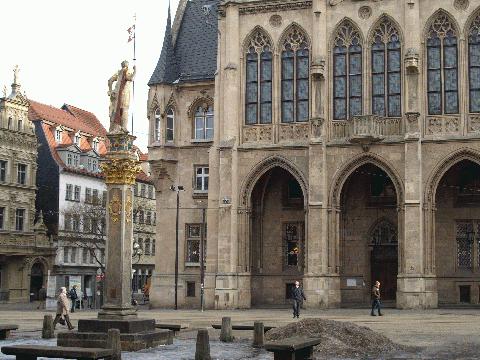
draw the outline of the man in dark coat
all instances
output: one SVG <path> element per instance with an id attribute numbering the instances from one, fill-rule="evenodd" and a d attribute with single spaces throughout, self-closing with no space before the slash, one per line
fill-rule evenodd
<path id="1" fill-rule="evenodd" d="M 298 318 L 299 318 L 299 314 L 301 303 L 302 305 L 303 300 L 306 300 L 303 289 L 300 286 L 299 280 L 295 282 L 295 287 L 292 292 L 293 306 L 293 318 L 297 317 Z"/>
<path id="2" fill-rule="evenodd" d="M 381 299 L 380 292 L 380 283 L 381 282 L 377 281 L 376 282 L 372 289 L 372 303 L 371 316 L 376 316 L 374 313 L 375 309 L 378 309 L 378 316 L 382 316 L 381 310 L 381 306 L 380 297 Z"/>
<path id="3" fill-rule="evenodd" d="M 76 290 L 77 285 L 74 285 L 70 291 L 69 296 L 70 294 L 71 304 L 71 311 L 72 313 L 75 312 L 76 302 L 78 298 L 78 296 Z"/>

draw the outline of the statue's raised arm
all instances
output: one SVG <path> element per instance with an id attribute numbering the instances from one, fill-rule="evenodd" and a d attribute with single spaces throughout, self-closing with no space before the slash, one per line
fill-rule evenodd
<path id="1" fill-rule="evenodd" d="M 132 85 L 136 72 L 136 66 L 133 67 L 133 72 L 129 69 L 127 60 L 121 63 L 121 69 L 114 74 L 108 81 L 108 94 L 110 98 L 110 132 L 128 132 L 128 117 L 130 102 L 130 96 Z M 111 88 L 115 82 L 114 90 Z"/>

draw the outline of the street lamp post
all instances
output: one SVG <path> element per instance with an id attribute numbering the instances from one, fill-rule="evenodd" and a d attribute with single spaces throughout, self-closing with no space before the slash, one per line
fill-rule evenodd
<path id="1" fill-rule="evenodd" d="M 173 191 L 176 191 L 176 228 L 175 251 L 175 287 L 174 296 L 175 310 L 179 309 L 178 308 L 178 277 L 179 257 L 178 259 L 179 253 L 179 192 L 184 190 L 184 187 L 180 185 L 176 186 L 173 185 L 169 188 Z"/>

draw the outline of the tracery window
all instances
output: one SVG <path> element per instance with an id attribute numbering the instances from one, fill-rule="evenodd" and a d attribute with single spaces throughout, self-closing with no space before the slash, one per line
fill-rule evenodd
<path id="1" fill-rule="evenodd" d="M 393 224 L 385 220 L 377 224 L 371 234 L 371 245 L 384 245 L 393 244 L 391 245 L 397 244 L 398 240 L 397 235 L 397 231 Z"/>
<path id="2" fill-rule="evenodd" d="M 340 27 L 335 38 L 333 53 L 334 81 L 334 105 L 334 120 L 345 120 L 357 115 L 362 115 L 362 48 L 360 35 L 357 29 L 349 21 L 345 21 Z"/>
<path id="3" fill-rule="evenodd" d="M 460 269 L 472 269 L 473 265 L 473 251 L 475 234 L 474 229 L 474 224 L 470 221 L 466 222 L 457 222 L 456 227 L 456 234 L 457 256 L 457 267 Z"/>
<path id="4" fill-rule="evenodd" d="M 154 113 L 155 121 L 154 140 L 156 141 L 160 141 L 161 137 L 161 114 L 159 109 L 157 108 Z"/>
<path id="5" fill-rule="evenodd" d="M 213 139 L 214 129 L 214 118 L 213 107 L 210 105 L 203 106 L 198 106 L 195 113 L 194 126 L 194 136 L 195 140 L 209 140 Z"/>
<path id="6" fill-rule="evenodd" d="M 478 15 L 473 22 L 470 29 L 469 34 L 468 40 L 469 72 L 469 89 L 470 113 L 476 113 L 480 112 L 480 15 Z"/>
<path id="7" fill-rule="evenodd" d="M 372 113 L 380 116 L 397 117 L 401 116 L 401 44 L 398 31 L 389 19 L 383 19 L 375 30 L 372 41 L 371 59 L 372 81 Z"/>
<path id="8" fill-rule="evenodd" d="M 429 28 L 427 35 L 427 72 L 428 112 L 430 115 L 449 114 L 457 114 L 459 110 L 458 85 L 458 59 L 457 36 L 455 29 L 446 14 L 440 13 Z"/>
<path id="9" fill-rule="evenodd" d="M 282 116 L 281 118 L 284 123 L 308 121 L 309 115 L 309 47 L 307 39 L 304 33 L 296 27 L 292 28 L 285 38 L 281 55 L 282 61 L 281 83 L 282 85 L 281 112 Z"/>
<path id="10" fill-rule="evenodd" d="M 272 47 L 268 36 L 261 31 L 257 31 L 252 37 L 247 49 L 246 62 L 246 117 L 245 121 L 247 125 L 256 124 L 270 124 L 272 121 L 272 54 Z"/>
<path id="11" fill-rule="evenodd" d="M 166 131 L 166 139 L 164 139 L 168 142 L 172 142 L 174 139 L 174 113 L 173 109 L 169 108 L 167 111 Z"/>

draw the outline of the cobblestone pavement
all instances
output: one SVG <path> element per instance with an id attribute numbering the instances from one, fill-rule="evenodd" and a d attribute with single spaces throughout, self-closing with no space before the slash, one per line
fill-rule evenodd
<path id="1" fill-rule="evenodd" d="M 333 309 L 331 310 L 303 310 L 301 317 L 317 317 L 340 321 L 350 321 L 369 328 L 383 334 L 398 343 L 421 348 L 416 356 L 398 354 L 398 359 L 480 359 L 480 309 L 440 309 L 420 311 L 413 311 L 390 309 L 385 309 L 385 317 L 370 317 L 368 309 Z M 250 324 L 256 320 L 263 321 L 265 325 L 279 326 L 292 321 L 290 310 L 286 309 L 254 309 L 256 310 L 216 311 L 211 310 L 203 312 L 192 310 L 139 310 L 139 316 L 143 318 L 154 318 L 157 322 L 170 323 L 187 323 L 191 326 L 188 331 L 182 332 L 177 337 L 181 339 L 192 339 L 196 336 L 195 329 L 205 327 L 210 328 L 211 339 L 218 339 L 219 332 L 211 329 L 211 323 L 221 323 L 222 316 L 231 316 L 233 324 Z M 3 310 L 0 305 L 0 324 L 13 323 L 19 325 L 19 330 L 14 333 L 14 338 L 36 338 L 40 337 L 43 315 L 49 312 L 38 310 Z M 79 319 L 91 318 L 97 316 L 95 311 L 78 311 L 70 315 L 75 326 Z M 234 331 L 235 338 L 244 338 L 253 336 L 249 331 Z"/>

